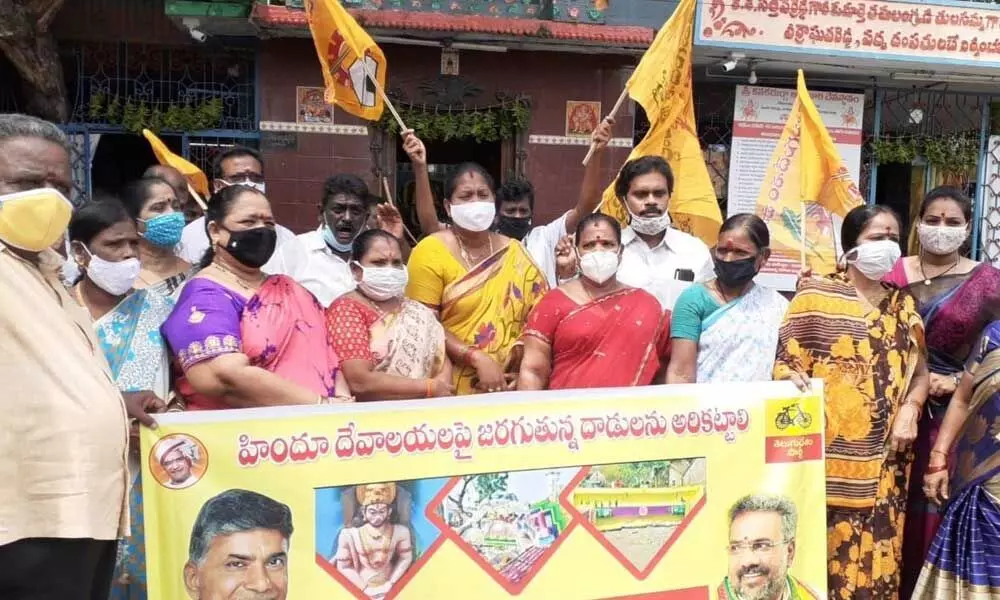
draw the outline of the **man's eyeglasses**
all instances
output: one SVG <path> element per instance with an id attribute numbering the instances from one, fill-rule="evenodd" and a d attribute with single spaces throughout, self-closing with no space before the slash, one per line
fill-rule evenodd
<path id="1" fill-rule="evenodd" d="M 750 552 L 756 555 L 766 555 L 773 554 L 778 547 L 790 542 L 787 540 L 776 541 L 766 540 L 757 540 L 750 542 L 731 542 L 728 546 L 728 552 L 732 555 L 741 555 Z"/>

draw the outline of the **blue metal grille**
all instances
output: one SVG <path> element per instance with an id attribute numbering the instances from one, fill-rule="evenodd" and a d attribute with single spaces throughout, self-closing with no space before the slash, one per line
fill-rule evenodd
<path id="1" fill-rule="evenodd" d="M 223 111 L 221 122 L 216 129 L 248 132 L 257 130 L 257 117 L 255 93 L 255 53 L 253 49 L 238 46 L 215 50 L 199 47 L 191 48 L 144 45 L 125 43 L 65 43 L 61 48 L 71 107 L 71 122 L 116 125 L 103 116 L 94 116 L 90 108 L 93 97 L 117 98 L 122 102 L 145 103 L 150 110 L 158 108 L 164 113 L 172 106 L 196 106 L 215 98 L 222 99 Z"/>

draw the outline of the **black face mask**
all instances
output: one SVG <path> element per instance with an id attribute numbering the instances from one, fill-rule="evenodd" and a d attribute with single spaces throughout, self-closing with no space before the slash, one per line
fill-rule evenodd
<path id="1" fill-rule="evenodd" d="M 758 270 L 756 266 L 757 257 L 753 257 L 731 261 L 724 261 L 713 257 L 714 265 L 714 269 L 719 281 L 727 287 L 734 288 L 742 287 L 749 283 L 757 274 Z"/>
<path id="2" fill-rule="evenodd" d="M 529 233 L 531 226 L 531 217 L 511 217 L 500 215 L 498 218 L 498 224 L 497 229 L 499 233 L 516 240 L 522 240 Z"/>
<path id="3" fill-rule="evenodd" d="M 273 228 L 264 226 L 240 231 L 227 230 L 230 234 L 230 238 L 225 248 L 230 255 L 242 264 L 250 268 L 259 268 L 269 261 L 275 250 L 277 239 L 277 231 Z"/>

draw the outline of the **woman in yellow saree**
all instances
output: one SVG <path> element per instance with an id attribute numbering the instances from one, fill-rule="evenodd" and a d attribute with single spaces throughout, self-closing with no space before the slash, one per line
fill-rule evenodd
<path id="1" fill-rule="evenodd" d="M 446 331 L 446 350 L 453 364 L 453 381 L 458 395 L 499 391 L 513 387 L 521 355 L 518 341 L 529 313 L 548 289 L 545 277 L 520 243 L 490 230 L 495 216 L 495 202 L 492 177 L 479 165 L 465 164 L 458 168 L 446 186 L 444 205 L 452 223 L 450 227 L 426 237 L 412 251 L 408 265 L 409 277 L 406 295 L 435 311 Z M 416 180 L 416 195 L 429 198 L 431 193 L 425 151 L 421 142 L 409 135 L 405 145 L 413 163 Z"/>

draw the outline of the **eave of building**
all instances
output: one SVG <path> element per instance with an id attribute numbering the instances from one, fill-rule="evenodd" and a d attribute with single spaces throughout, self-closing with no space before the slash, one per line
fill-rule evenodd
<path id="1" fill-rule="evenodd" d="M 387 10 L 350 10 L 356 20 L 375 37 L 382 35 L 475 42 L 484 41 L 516 49 L 536 49 L 608 54 L 641 54 L 653 39 L 655 32 L 650 28 L 634 26 L 614 26 L 570 23 L 538 19 L 521 19 L 471 15 L 455 15 L 436 13 Z M 288 37 L 309 37 L 308 25 L 304 11 L 280 6 L 256 4 L 250 20 L 270 35 Z"/>

